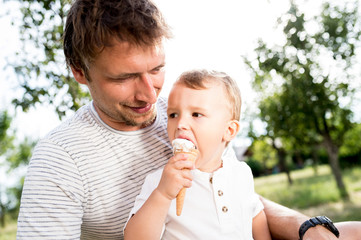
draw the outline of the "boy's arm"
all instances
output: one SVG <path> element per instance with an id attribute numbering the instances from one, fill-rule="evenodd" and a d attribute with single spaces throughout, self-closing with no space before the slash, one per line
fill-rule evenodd
<path id="1" fill-rule="evenodd" d="M 262 209 L 253 219 L 252 226 L 252 230 L 253 238 L 256 240 L 271 240 L 270 230 L 269 232 L 269 230 L 266 216 L 263 210 Z"/>
<path id="2" fill-rule="evenodd" d="M 124 236 L 126 240 L 131 239 L 146 239 L 148 240 L 155 239 L 159 240 L 161 236 L 163 228 L 171 202 L 177 195 L 181 188 L 185 187 L 187 188 L 191 186 L 192 176 L 190 170 L 194 168 L 194 164 L 190 161 L 185 161 L 188 157 L 183 154 L 174 155 L 165 166 L 163 170 L 161 178 L 158 185 L 141 207 L 136 213 L 136 214 L 131 217 L 126 225 L 124 232 Z"/>
<path id="3" fill-rule="evenodd" d="M 261 197 L 260 198 L 264 206 L 264 210 L 267 218 L 269 228 L 273 239 L 299 239 L 299 234 L 298 236 L 299 228 L 303 223 L 310 218 L 310 217 L 288 208 L 271 201 Z M 308 229 L 303 238 L 303 240 L 309 240 L 313 239 L 324 240 L 338 240 L 329 230 L 322 226 L 316 226 Z"/>
<path id="4" fill-rule="evenodd" d="M 155 189 L 144 204 L 138 211 L 135 215 L 132 216 L 126 226 L 124 231 L 124 235 L 125 239 L 159 239 L 162 233 L 162 229 L 164 224 L 171 201 L 170 199 L 166 198 L 156 189 Z"/>

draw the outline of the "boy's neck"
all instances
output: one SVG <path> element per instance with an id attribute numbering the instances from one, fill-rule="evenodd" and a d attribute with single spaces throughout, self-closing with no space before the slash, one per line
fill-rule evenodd
<path id="1" fill-rule="evenodd" d="M 223 160 L 221 159 L 218 166 L 213 169 L 209 170 L 208 169 L 206 170 L 199 169 L 199 171 L 204 172 L 212 173 L 223 167 Z"/>

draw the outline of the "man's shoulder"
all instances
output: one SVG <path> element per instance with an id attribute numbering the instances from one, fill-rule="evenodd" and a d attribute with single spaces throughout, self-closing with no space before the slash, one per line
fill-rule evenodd
<path id="1" fill-rule="evenodd" d="M 168 101 L 166 97 L 159 97 L 157 101 L 157 105 L 159 108 L 160 109 L 163 111 L 166 111 L 167 107 L 167 101 Z"/>
<path id="2" fill-rule="evenodd" d="M 67 136 L 78 136 L 83 133 L 87 133 L 86 129 L 91 127 L 94 126 L 95 119 L 94 118 L 91 113 L 90 106 L 91 105 L 87 104 L 76 111 L 73 116 L 70 117 L 61 123 L 56 127 L 49 132 L 44 138 L 45 140 L 48 139 L 48 140 L 52 139 L 63 138 Z"/>

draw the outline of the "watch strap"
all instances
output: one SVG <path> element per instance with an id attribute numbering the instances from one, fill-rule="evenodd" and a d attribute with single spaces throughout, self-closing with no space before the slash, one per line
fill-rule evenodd
<path id="1" fill-rule="evenodd" d="M 314 227 L 318 225 L 322 225 L 323 226 L 333 233 L 337 238 L 339 237 L 339 233 L 338 229 L 334 226 L 332 222 L 328 217 L 324 216 L 316 216 L 318 217 L 314 217 L 306 221 L 300 226 L 299 231 L 299 239 L 302 240 L 304 235 L 306 232 L 310 227 Z"/>

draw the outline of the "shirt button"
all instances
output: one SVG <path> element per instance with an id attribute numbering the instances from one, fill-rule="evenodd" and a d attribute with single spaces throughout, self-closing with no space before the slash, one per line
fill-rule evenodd
<path id="1" fill-rule="evenodd" d="M 210 177 L 209 182 L 210 180 L 211 185 L 213 181 L 213 177 Z"/>
<path id="2" fill-rule="evenodd" d="M 222 209 L 222 210 L 224 213 L 228 212 L 228 209 L 225 205 Z"/>
<path id="3" fill-rule="evenodd" d="M 223 196 L 223 191 L 219 190 L 218 189 L 218 194 L 219 196 Z"/>

